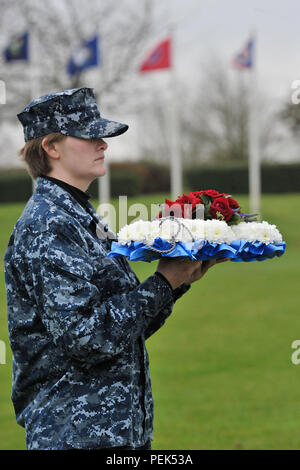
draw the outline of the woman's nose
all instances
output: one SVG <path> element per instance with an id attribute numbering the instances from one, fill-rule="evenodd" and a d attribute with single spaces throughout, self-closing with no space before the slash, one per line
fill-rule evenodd
<path id="1" fill-rule="evenodd" d="M 101 138 L 97 139 L 97 144 L 96 142 L 97 148 L 105 150 L 108 148 L 108 144 L 102 139 Z"/>

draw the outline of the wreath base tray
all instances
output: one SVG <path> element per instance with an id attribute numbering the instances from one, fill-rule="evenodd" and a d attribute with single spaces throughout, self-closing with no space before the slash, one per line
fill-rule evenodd
<path id="1" fill-rule="evenodd" d="M 204 260 L 228 258 L 234 262 L 239 262 L 262 261 L 282 256 L 285 251 L 286 246 L 286 242 L 276 243 L 266 243 L 259 241 L 251 242 L 247 240 L 235 240 L 229 244 L 223 243 L 211 243 L 206 241 L 182 242 L 176 242 L 174 247 L 174 244 L 161 238 L 156 238 L 153 244 L 149 245 L 139 241 L 132 241 L 127 244 L 123 244 L 116 242 L 112 242 L 111 249 L 108 255 L 110 257 L 124 256 L 133 261 L 141 261 L 150 262 L 158 259 L 162 257 L 183 258 L 189 257 L 192 260 Z"/>

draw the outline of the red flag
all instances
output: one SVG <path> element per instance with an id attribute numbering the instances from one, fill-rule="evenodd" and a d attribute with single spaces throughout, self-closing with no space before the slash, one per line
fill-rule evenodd
<path id="1" fill-rule="evenodd" d="M 141 65 L 139 71 L 142 73 L 159 69 L 166 69 L 171 67 L 171 39 L 168 38 L 157 45 L 155 49 L 152 51 Z"/>

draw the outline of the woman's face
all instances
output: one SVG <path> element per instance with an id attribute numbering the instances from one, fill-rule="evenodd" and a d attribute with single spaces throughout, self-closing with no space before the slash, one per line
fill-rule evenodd
<path id="1" fill-rule="evenodd" d="M 59 171 L 73 179 L 85 181 L 89 183 L 96 178 L 105 175 L 106 171 L 104 164 L 104 151 L 107 149 L 108 145 L 102 138 L 88 140 L 67 136 L 66 138 L 59 142 L 54 143 L 59 156 L 57 161 L 59 165 Z"/>

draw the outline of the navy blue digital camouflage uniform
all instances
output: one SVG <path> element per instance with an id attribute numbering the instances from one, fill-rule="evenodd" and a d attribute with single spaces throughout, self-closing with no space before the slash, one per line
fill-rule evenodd
<path id="1" fill-rule="evenodd" d="M 13 379 L 12 398 L 18 423 L 26 429 L 26 449 L 96 449 L 124 446 L 140 447 L 151 440 L 153 432 L 153 406 L 148 357 L 144 341 L 161 327 L 172 311 L 174 303 L 190 286 L 182 286 L 173 291 L 163 277 L 153 274 L 141 284 L 125 258 L 108 258 L 111 240 L 98 239 L 89 228 L 97 215 L 90 202 L 88 212 L 70 193 L 50 180 L 38 176 L 35 192 L 29 200 L 11 235 L 4 260 L 10 342 L 13 355 Z"/>

